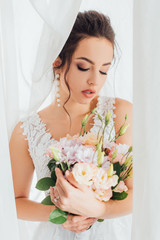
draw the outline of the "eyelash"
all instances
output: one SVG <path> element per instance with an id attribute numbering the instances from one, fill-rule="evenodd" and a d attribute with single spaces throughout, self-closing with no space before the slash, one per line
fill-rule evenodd
<path id="1" fill-rule="evenodd" d="M 82 71 L 86 71 L 90 69 L 88 68 L 84 69 L 86 68 L 82 68 L 78 65 L 77 64 L 78 69 Z M 108 75 L 107 74 L 106 72 L 98 71 L 102 74 L 104 75 Z"/>

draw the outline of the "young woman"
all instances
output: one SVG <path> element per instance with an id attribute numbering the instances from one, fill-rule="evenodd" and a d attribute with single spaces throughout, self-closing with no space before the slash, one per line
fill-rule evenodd
<path id="1" fill-rule="evenodd" d="M 97 111 L 104 117 L 108 109 L 113 113 L 111 123 L 114 117 L 116 122 L 114 131 L 117 131 L 124 121 L 125 114 L 128 114 L 128 122 L 130 125 L 125 135 L 118 139 L 116 143 L 119 143 L 131 145 L 132 133 L 131 134 L 132 110 L 132 105 L 127 101 L 121 99 L 98 95 L 106 80 L 107 73 L 112 63 L 114 57 L 115 35 L 110 23 L 109 19 L 102 14 L 94 11 L 87 11 L 89 12 L 79 13 L 70 35 L 58 57 L 53 64 L 54 73 L 59 84 L 59 91 L 54 101 L 48 106 L 39 112 L 35 112 L 17 124 L 12 134 L 10 141 L 10 151 L 12 166 L 15 196 L 18 218 L 33 221 L 42 221 L 39 226 L 35 234 L 34 239 L 39 240 L 63 239 L 67 240 L 78 239 L 83 239 L 87 240 L 92 239 L 121 239 L 122 235 L 118 234 L 118 238 L 109 238 L 108 231 L 109 219 L 118 217 L 132 213 L 132 179 L 126 180 L 125 182 L 128 188 L 128 197 L 122 201 L 116 201 L 110 200 L 106 203 L 96 200 L 92 193 L 82 185 L 76 183 L 70 174 L 66 175 L 66 180 L 59 169 L 56 170 L 57 178 L 57 183 L 54 191 L 51 189 L 51 197 L 56 206 L 45 206 L 40 203 L 29 200 L 29 195 L 34 169 L 36 170 L 38 180 L 39 179 L 50 175 L 47 166 L 46 157 L 44 154 L 48 146 L 54 141 L 66 136 L 67 133 L 72 136 L 80 132 L 81 126 L 81 122 L 85 115 L 97 106 Z M 67 221 L 61 225 L 56 225 L 48 221 L 49 213 L 57 207 L 74 214 L 69 215 Z M 97 132 L 97 119 L 91 115 L 86 126 L 86 131 Z M 102 224 L 95 221 L 99 218 L 106 219 Z M 106 130 L 105 137 L 108 137 L 108 130 Z M 89 230 L 86 229 L 93 225 Z"/>

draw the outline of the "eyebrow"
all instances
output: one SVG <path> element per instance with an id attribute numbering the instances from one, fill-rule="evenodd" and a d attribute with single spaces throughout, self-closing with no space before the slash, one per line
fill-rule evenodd
<path id="1" fill-rule="evenodd" d="M 85 57 L 78 57 L 80 58 L 75 58 L 78 59 L 84 60 L 94 65 L 95 63 L 91 60 Z M 112 63 L 110 62 L 106 63 L 105 62 L 102 66 L 110 65 Z"/>

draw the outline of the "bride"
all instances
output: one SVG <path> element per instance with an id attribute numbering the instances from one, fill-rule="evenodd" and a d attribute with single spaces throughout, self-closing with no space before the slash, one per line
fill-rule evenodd
<path id="1" fill-rule="evenodd" d="M 68 133 L 72 136 L 80 132 L 82 120 L 86 114 L 96 107 L 98 112 L 104 117 L 108 109 L 113 113 L 111 123 L 115 120 L 115 127 L 114 131 L 117 131 L 124 121 L 125 114 L 128 115 L 128 122 L 130 126 L 125 134 L 115 142 L 125 144 L 131 145 L 132 134 L 131 130 L 132 114 L 132 104 L 127 101 L 121 99 L 98 95 L 106 80 L 107 73 L 112 63 L 114 57 L 115 35 L 108 18 L 102 14 L 95 11 L 87 11 L 78 15 L 69 37 L 59 55 L 53 64 L 53 68 L 56 81 L 59 86 L 55 99 L 51 104 L 39 112 L 34 112 L 27 117 L 21 120 L 14 128 L 10 141 L 10 150 L 17 214 L 19 219 L 40 222 L 33 239 L 40 240 L 48 239 L 65 240 L 79 239 L 116 240 L 125 239 L 125 232 L 126 230 L 120 217 L 131 214 L 132 210 L 132 178 L 125 180 L 128 190 L 128 197 L 124 200 L 120 201 L 110 200 L 106 203 L 96 200 L 91 193 L 80 185 L 76 183 L 70 174 L 64 178 L 60 170 L 56 171 L 58 181 L 55 188 L 55 191 L 51 190 L 51 198 L 55 206 L 45 205 L 29 200 L 29 195 L 34 169 L 35 169 L 38 180 L 43 177 L 49 176 L 47 165 L 47 159 L 44 154 L 47 148 L 53 141 L 57 141 Z M 56 206 L 73 214 L 68 215 L 67 221 L 61 225 L 56 225 L 48 221 L 50 212 L 56 208 Z M 98 120 L 95 116 L 91 115 L 86 126 L 86 131 L 95 132 L 97 131 Z M 111 219 L 119 219 L 119 226 L 115 226 L 114 232 L 114 236 L 110 236 Z M 103 223 L 95 222 L 99 218 L 105 219 Z M 105 137 L 109 136 L 106 128 Z M 86 229 L 93 225 L 89 230 Z"/>

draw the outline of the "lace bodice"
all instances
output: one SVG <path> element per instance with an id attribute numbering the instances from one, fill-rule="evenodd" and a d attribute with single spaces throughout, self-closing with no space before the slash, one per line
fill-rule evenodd
<path id="1" fill-rule="evenodd" d="M 27 137 L 24 139 L 28 140 L 28 146 L 29 146 L 28 150 L 32 159 L 34 164 L 37 177 L 38 181 L 41 178 L 46 177 L 51 175 L 47 166 L 49 159 L 45 154 L 47 147 L 57 140 L 53 139 L 48 129 L 46 129 L 46 125 L 42 120 L 37 112 L 32 112 L 30 115 L 22 119 L 21 120 L 22 123 L 21 128 L 24 128 L 23 134 Z M 116 107 L 112 105 L 115 103 L 115 99 L 104 96 L 100 96 L 98 97 L 97 108 L 97 112 L 104 118 L 107 111 L 108 110 L 110 110 L 112 114 L 112 118 L 107 128 L 104 136 L 107 137 L 111 128 L 113 124 L 113 118 L 115 118 L 115 114 L 113 113 L 113 109 Z M 93 126 L 90 130 L 90 132 L 98 132 L 101 122 L 97 116 L 98 115 L 94 115 L 94 122 Z M 111 135 L 115 134 L 114 128 Z"/>

